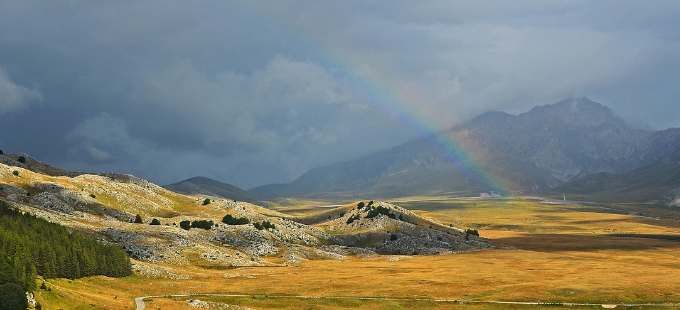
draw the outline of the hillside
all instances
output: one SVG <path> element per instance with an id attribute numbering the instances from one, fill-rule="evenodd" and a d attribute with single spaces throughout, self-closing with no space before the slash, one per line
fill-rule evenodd
<path id="1" fill-rule="evenodd" d="M 211 196 L 253 203 L 257 203 L 261 201 L 261 199 L 244 190 L 232 185 L 204 177 L 194 177 L 189 179 L 175 183 L 162 186 L 165 188 L 174 192 L 189 195 L 202 195 Z"/>
<path id="2" fill-rule="evenodd" d="M 152 276 L 174 276 L 162 264 L 178 265 L 223 266 L 278 265 L 309 259 L 328 258 L 341 259 L 350 254 L 391 253 L 413 253 L 430 254 L 471 250 L 490 247 L 490 243 L 482 239 L 466 240 L 460 230 L 442 226 L 414 215 L 407 216 L 411 220 L 395 222 L 381 215 L 355 221 L 367 227 L 357 230 L 341 216 L 348 217 L 350 213 L 337 217 L 338 222 L 332 225 L 322 222 L 307 225 L 301 220 L 245 202 L 228 199 L 214 199 L 208 204 L 204 204 L 204 196 L 188 196 L 174 192 L 133 176 L 113 173 L 81 174 L 74 177 L 45 175 L 18 167 L 0 164 L 0 200 L 22 211 L 81 232 L 122 248 L 133 258 L 133 270 Z M 406 215 L 407 211 L 383 202 L 376 202 L 374 206 L 381 206 Z M 405 238 L 399 243 L 389 243 L 392 233 Z M 221 222 L 228 214 L 233 219 L 243 219 L 242 223 L 235 220 L 226 224 Z M 424 238 L 441 238 L 439 243 L 425 242 Z M 141 223 L 136 223 L 137 214 Z"/>
<path id="3" fill-rule="evenodd" d="M 570 182 L 551 190 L 548 194 L 556 196 L 568 195 L 570 200 L 582 200 L 604 202 L 635 202 L 661 204 L 671 206 L 680 206 L 680 149 L 674 153 L 651 164 L 622 174 L 598 173 Z"/>
<path id="4" fill-rule="evenodd" d="M 540 194 L 567 182 L 589 175 L 603 172 L 621 174 L 653 163 L 680 149 L 680 129 L 670 129 L 663 131 L 647 131 L 630 127 L 608 108 L 584 98 L 572 98 L 553 104 L 536 107 L 525 113 L 514 115 L 501 112 L 489 112 L 431 137 L 413 140 L 396 147 L 344 163 L 313 169 L 288 184 L 265 185 L 248 191 L 262 197 L 302 195 L 337 195 L 350 192 L 384 198 L 423 195 L 477 196 L 482 192 L 494 191 L 503 194 Z M 464 151 L 462 156 L 451 156 L 450 148 Z"/>

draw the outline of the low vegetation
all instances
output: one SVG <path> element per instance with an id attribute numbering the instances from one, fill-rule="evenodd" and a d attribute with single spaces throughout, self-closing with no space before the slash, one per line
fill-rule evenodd
<path id="1" fill-rule="evenodd" d="M 245 225 L 250 223 L 250 221 L 248 218 L 244 217 L 235 218 L 230 214 L 228 214 L 223 217 L 222 222 L 228 225 Z"/>

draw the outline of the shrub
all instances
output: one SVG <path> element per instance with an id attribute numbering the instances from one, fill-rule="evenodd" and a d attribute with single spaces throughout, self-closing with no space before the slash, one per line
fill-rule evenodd
<path id="1" fill-rule="evenodd" d="M 347 221 L 346 220 L 346 224 L 350 224 L 354 222 L 355 221 L 360 219 L 360 215 L 359 214 L 355 214 L 355 215 L 349 217 Z"/>
<path id="2" fill-rule="evenodd" d="M 465 240 L 469 240 L 469 236 L 472 235 L 479 237 L 479 232 L 476 230 L 470 229 L 466 229 L 465 232 Z"/>
<path id="3" fill-rule="evenodd" d="M 161 223 L 157 218 L 153 218 L 150 224 L 151 225 L 161 225 Z"/>
<path id="4" fill-rule="evenodd" d="M 15 176 L 19 176 L 19 172 L 16 170 L 15 170 L 11 173 Z"/>
<path id="5" fill-rule="evenodd" d="M 4 155 L 4 153 L 1 149 L 0 151 L 0 155 Z"/>
<path id="6" fill-rule="evenodd" d="M 393 241 L 394 241 L 398 239 L 398 236 L 395 234 L 391 234 L 390 236 L 390 240 Z"/>
<path id="7" fill-rule="evenodd" d="M 137 214 L 135 218 L 134 224 L 135 223 L 143 223 L 142 217 L 138 214 Z"/>
<path id="8" fill-rule="evenodd" d="M 275 225 L 269 221 L 267 220 L 266 220 L 262 222 L 255 222 L 253 226 L 259 230 L 268 229 L 275 229 Z"/>
<path id="9" fill-rule="evenodd" d="M 195 221 L 191 222 L 191 228 L 201 228 L 206 230 L 210 230 L 214 224 L 214 223 L 211 219 L 210 221 L 204 220 L 198 220 L 200 221 Z"/>
<path id="10" fill-rule="evenodd" d="M 180 226 L 182 229 L 189 230 L 191 229 L 191 222 L 187 220 L 180 222 Z"/>
<path id="11" fill-rule="evenodd" d="M 211 203 L 211 200 L 208 198 L 207 198 L 203 201 L 203 205 L 207 205 Z"/>
<path id="12" fill-rule="evenodd" d="M 17 160 L 21 163 L 25 163 L 26 162 L 26 158 L 23 156 L 19 156 Z"/>
<path id="13" fill-rule="evenodd" d="M 245 225 L 250 223 L 249 219 L 244 217 L 236 218 L 229 214 L 226 214 L 222 220 L 223 223 L 230 225 Z"/>
<path id="14" fill-rule="evenodd" d="M 365 205 L 363 201 L 359 202 L 357 205 L 357 209 L 361 209 L 364 208 Z"/>
<path id="15" fill-rule="evenodd" d="M 378 206 L 377 208 L 372 208 L 368 213 L 365 218 L 372 218 L 382 214 L 388 216 L 389 218 L 396 219 L 396 215 L 395 215 L 389 211 L 390 210 L 382 206 Z"/>
<path id="16" fill-rule="evenodd" d="M 96 198 L 96 195 L 94 194 L 90 194 L 89 196 L 94 199 Z"/>

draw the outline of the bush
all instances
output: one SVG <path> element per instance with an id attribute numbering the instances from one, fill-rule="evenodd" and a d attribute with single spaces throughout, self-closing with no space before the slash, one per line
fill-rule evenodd
<path id="1" fill-rule="evenodd" d="M 11 173 L 15 176 L 19 176 L 19 172 L 16 170 L 15 170 Z"/>
<path id="2" fill-rule="evenodd" d="M 94 199 L 96 198 L 96 195 L 94 194 L 90 194 L 89 196 Z"/>
<path id="3" fill-rule="evenodd" d="M 385 215 L 389 217 L 389 218 L 396 219 L 396 215 L 395 215 L 389 211 L 389 209 L 382 206 L 378 206 L 377 208 L 372 208 L 368 213 L 365 218 L 371 218 L 375 217 L 379 215 Z"/>
<path id="4" fill-rule="evenodd" d="M 198 220 L 200 221 L 195 221 L 191 222 L 191 228 L 201 228 L 206 230 L 210 230 L 214 224 L 214 223 L 211 219 L 210 221 L 204 220 Z"/>
<path id="5" fill-rule="evenodd" d="M 4 155 L 4 153 L 1 149 L 0 151 L 0 155 Z"/>
<path id="6" fill-rule="evenodd" d="M 135 218 L 134 224 L 135 223 L 143 223 L 142 217 L 138 214 L 137 214 Z"/>
<path id="7" fill-rule="evenodd" d="M 390 240 L 393 241 L 394 241 L 398 239 L 398 236 L 395 234 L 391 234 L 390 236 Z"/>
<path id="8" fill-rule="evenodd" d="M 191 222 L 187 220 L 186 221 L 182 221 L 180 222 L 180 226 L 182 229 L 189 230 L 191 229 Z"/>
<path id="9" fill-rule="evenodd" d="M 161 225 L 161 223 L 157 218 L 153 218 L 150 224 L 151 225 Z"/>
<path id="10" fill-rule="evenodd" d="M 354 222 L 355 221 L 360 219 L 360 215 L 359 214 L 355 214 L 355 215 L 349 217 L 347 221 L 346 220 L 346 224 L 350 224 Z"/>
<path id="11" fill-rule="evenodd" d="M 207 205 L 211 203 L 211 200 L 208 198 L 207 198 L 203 201 L 203 205 Z"/>
<path id="12" fill-rule="evenodd" d="M 229 214 L 226 214 L 222 220 L 223 223 L 230 225 L 245 225 L 250 223 L 249 219 L 244 217 L 236 218 Z"/>
<path id="13" fill-rule="evenodd" d="M 470 229 L 466 229 L 465 232 L 465 240 L 469 240 L 469 236 L 472 235 L 479 237 L 479 232 L 476 230 Z"/>
<path id="14" fill-rule="evenodd" d="M 357 209 L 361 209 L 364 208 L 365 205 L 363 201 L 359 202 L 357 205 Z"/>
<path id="15" fill-rule="evenodd" d="M 17 160 L 21 163 L 25 163 L 26 162 L 26 158 L 23 156 L 19 156 Z"/>
<path id="16" fill-rule="evenodd" d="M 267 220 L 266 220 L 262 222 L 255 222 L 253 226 L 259 230 L 268 229 L 275 229 L 275 225 Z"/>

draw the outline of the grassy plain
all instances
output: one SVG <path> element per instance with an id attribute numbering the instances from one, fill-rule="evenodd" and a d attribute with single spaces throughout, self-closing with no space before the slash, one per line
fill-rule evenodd
<path id="1" fill-rule="evenodd" d="M 463 309 L 554 309 L 556 306 L 534 305 L 461 304 L 449 302 L 402 300 L 374 300 L 322 298 L 318 299 L 296 298 L 284 296 L 420 298 L 485 301 L 537 301 L 555 303 L 680 303 L 680 224 L 674 210 L 661 210 L 664 218 L 654 218 L 655 210 L 646 210 L 647 217 L 625 214 L 616 208 L 553 203 L 530 199 L 458 199 L 436 200 L 413 199 L 395 203 L 447 225 L 478 229 L 481 236 L 491 239 L 499 248 L 469 253 L 432 256 L 386 256 L 354 257 L 344 260 L 317 260 L 286 267 L 250 267 L 231 269 L 208 269 L 192 266 L 178 268 L 169 266 L 181 279 L 149 279 L 138 276 L 116 279 L 97 277 L 76 280 L 56 279 L 47 282 L 52 291 L 39 291 L 38 299 L 49 309 L 134 309 L 133 298 L 138 296 L 199 293 L 242 294 L 249 297 L 194 297 L 211 303 L 216 310 L 221 303 L 260 309 Z M 197 309 L 186 302 L 190 297 L 154 298 L 147 302 L 147 309 Z M 315 212 L 313 208 L 295 209 L 295 216 Z M 598 308 L 592 306 L 568 308 Z M 648 309 L 665 307 L 642 307 Z"/>

